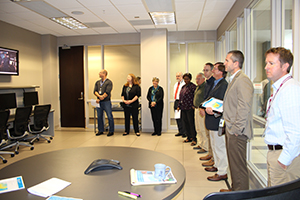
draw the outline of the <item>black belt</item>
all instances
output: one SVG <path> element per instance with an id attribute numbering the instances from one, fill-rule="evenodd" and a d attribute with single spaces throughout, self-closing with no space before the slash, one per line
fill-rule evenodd
<path id="1" fill-rule="evenodd" d="M 268 145 L 269 150 L 280 150 L 284 148 L 280 145 Z"/>

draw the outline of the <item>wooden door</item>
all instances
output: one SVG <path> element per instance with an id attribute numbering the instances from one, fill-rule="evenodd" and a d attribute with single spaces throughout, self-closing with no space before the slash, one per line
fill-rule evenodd
<path id="1" fill-rule="evenodd" d="M 66 49 L 59 48 L 59 63 L 60 85 L 60 92 L 61 126 L 64 127 L 85 127 L 84 97 L 84 65 L 83 61 L 84 51 L 84 46 L 74 46 Z"/>

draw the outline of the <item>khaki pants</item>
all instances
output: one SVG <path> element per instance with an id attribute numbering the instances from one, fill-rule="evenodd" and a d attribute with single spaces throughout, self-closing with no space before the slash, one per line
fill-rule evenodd
<path id="1" fill-rule="evenodd" d="M 228 164 L 226 147 L 225 140 L 225 135 L 219 136 L 218 135 L 218 131 L 215 131 L 209 130 L 210 138 L 210 140 L 212 148 L 214 160 L 214 168 L 215 166 L 218 170 L 218 175 L 223 175 L 227 174 Z"/>
<path id="2" fill-rule="evenodd" d="M 195 108 L 195 126 L 198 137 L 198 145 L 205 150 L 209 152 L 208 153 L 211 157 L 212 155 L 212 150 L 210 140 L 209 131 L 206 129 L 205 124 L 205 116 L 202 117 L 200 114 L 200 108 Z"/>
<path id="3" fill-rule="evenodd" d="M 282 184 L 300 178 L 300 155 L 295 158 L 289 166 L 288 165 L 286 170 L 285 170 L 281 168 L 277 161 L 282 151 L 283 150 L 269 150 L 267 154 L 267 158 L 268 178 L 268 186 L 274 186 Z"/>

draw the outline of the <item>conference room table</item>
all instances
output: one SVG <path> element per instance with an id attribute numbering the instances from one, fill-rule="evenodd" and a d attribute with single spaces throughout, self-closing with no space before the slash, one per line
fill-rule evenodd
<path id="1" fill-rule="evenodd" d="M 128 191 L 139 194 L 143 197 L 139 198 L 144 200 L 173 199 L 184 187 L 186 175 L 183 165 L 175 159 L 162 153 L 150 150 L 126 147 L 101 146 L 103 147 L 87 147 L 59 150 L 40 154 L 27 158 L 21 160 L 11 164 L 0 170 L 0 180 L 18 176 L 22 176 L 26 188 L 21 190 L 0 194 L 0 199 L 31 200 L 40 200 L 45 198 L 30 194 L 26 189 L 35 185 L 54 177 L 70 182 L 70 185 L 55 195 L 61 196 L 79 198 L 86 200 L 111 199 L 116 200 L 121 199 L 125 200 L 130 198 L 118 195 L 118 191 Z M 154 164 L 161 163 L 171 167 L 173 174 L 177 180 L 177 184 L 153 185 L 146 185 L 132 186 L 130 183 L 130 169 L 154 171 Z M 84 172 L 93 161 L 98 159 L 109 159 L 118 160 L 123 168 L 122 170 L 114 169 L 90 172 L 87 176 Z"/>

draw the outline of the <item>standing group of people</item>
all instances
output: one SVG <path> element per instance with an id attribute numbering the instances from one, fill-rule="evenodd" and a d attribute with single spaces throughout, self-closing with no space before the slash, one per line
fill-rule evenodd
<path id="1" fill-rule="evenodd" d="M 136 136 L 140 136 L 139 129 L 139 121 L 138 117 L 140 104 L 139 103 L 139 98 L 141 95 L 140 81 L 141 81 L 140 77 L 137 77 L 133 74 L 129 74 L 127 77 L 127 81 L 124 85 L 122 89 L 121 96 L 122 100 L 121 105 L 124 110 L 125 126 L 125 131 L 123 136 L 129 135 L 130 131 L 130 116 L 132 116 L 133 125 Z M 99 79 L 95 84 L 94 89 L 94 94 L 97 98 L 96 102 L 99 103 L 99 107 L 97 107 L 98 127 L 98 131 L 95 136 L 98 136 L 104 134 L 104 128 L 103 111 L 106 112 L 109 124 L 109 131 L 107 136 L 111 136 L 114 135 L 114 119 L 112 114 L 111 93 L 113 85 L 112 81 L 107 78 L 108 72 L 104 69 L 99 72 L 100 81 Z M 164 102 L 163 104 L 164 93 L 163 88 L 159 86 L 159 78 L 154 77 L 152 81 L 153 85 L 149 89 L 147 95 L 147 99 L 149 102 L 149 106 L 151 113 L 153 123 L 154 131 L 151 136 L 157 135 L 160 136 L 162 129 L 162 118 L 163 110 Z"/>
<path id="2" fill-rule="evenodd" d="M 230 189 L 221 189 L 220 192 L 230 191 L 245 190 L 249 190 L 249 174 L 247 166 L 247 142 L 253 138 L 252 111 L 253 95 L 254 91 L 253 84 L 249 78 L 243 73 L 242 68 L 244 61 L 244 56 L 241 51 L 235 50 L 228 52 L 224 63 L 218 62 L 214 64 L 206 63 L 203 70 L 203 73 L 199 73 L 196 78 L 197 88 L 183 77 L 184 83 L 188 84 L 181 86 L 180 96 L 177 95 L 179 86 L 182 82 L 180 76 L 185 77 L 190 75 L 188 74 L 183 75 L 179 71 L 176 75 L 177 82 L 174 86 L 175 101 L 174 110 L 181 110 L 181 118 L 177 120 L 178 132 L 175 136 L 188 137 L 184 142 L 191 142 L 191 145 L 198 150 L 197 153 L 208 153 L 199 159 L 208 161 L 202 164 L 205 170 L 211 172 L 217 172 L 212 176 L 206 178 L 211 181 L 218 181 L 228 179 L 227 172 L 229 168 L 231 176 L 232 184 Z M 269 149 L 267 157 L 268 175 L 268 186 L 273 186 L 277 185 L 300 178 L 300 170 L 298 166 L 300 159 L 300 135 L 299 131 L 300 126 L 297 120 L 299 117 L 300 105 L 296 102 L 300 94 L 300 84 L 292 78 L 289 73 L 293 62 L 293 56 L 290 51 L 281 47 L 276 48 L 272 48 L 266 52 L 266 73 L 269 80 L 274 82 L 273 87 L 273 94 L 270 98 L 266 110 L 266 116 L 265 141 Z M 213 97 L 223 101 L 223 113 L 219 113 L 215 111 L 210 107 L 201 107 L 201 103 Z M 224 121 L 224 127 L 220 126 L 220 120 Z M 225 80 L 227 73 L 231 73 L 227 80 Z M 193 98 L 193 104 L 190 104 L 190 98 Z M 191 108 L 196 112 L 187 112 Z M 196 135 L 198 135 L 199 140 L 197 142 Z M 225 130 L 222 134 L 222 129 Z"/>
<path id="3" fill-rule="evenodd" d="M 193 148 L 198 150 L 197 153 L 208 153 L 199 160 L 206 160 L 203 164 L 205 171 L 216 172 L 213 176 L 208 176 L 207 180 L 214 181 L 227 180 L 228 167 L 231 175 L 232 184 L 230 189 L 220 189 L 221 192 L 228 191 L 249 190 L 249 174 L 247 166 L 247 142 L 253 138 L 252 111 L 253 95 L 254 91 L 253 84 L 249 78 L 242 70 L 244 59 L 243 53 L 238 50 L 229 51 L 224 62 L 210 63 L 204 64 L 203 73 L 196 74 L 196 85 L 191 82 L 193 76 L 189 73 L 176 73 L 176 82 L 174 86 L 174 111 L 181 117 L 176 117 L 178 132 L 175 136 L 187 137 L 183 143 L 190 143 Z M 300 123 L 296 121 L 300 116 L 300 107 L 298 102 L 300 95 L 300 85 L 289 73 L 294 60 L 291 51 L 281 47 L 269 49 L 265 54 L 266 58 L 266 64 L 265 68 L 268 79 L 273 82 L 273 94 L 269 99 L 266 109 L 265 142 L 269 149 L 267 157 L 268 175 L 268 186 L 274 186 L 300 178 L 300 131 Z M 135 133 L 139 137 L 138 120 L 138 99 L 141 94 L 140 86 L 133 74 L 128 74 L 127 82 L 123 87 L 121 94 L 125 117 L 125 135 L 129 135 L 129 119 L 132 114 Z M 103 135 L 103 109 L 107 114 L 110 127 L 108 137 L 114 134 L 114 124 L 111 109 L 110 96 L 112 88 L 112 82 L 107 78 L 107 70 L 102 70 L 99 74 L 101 80 L 96 82 L 94 92 L 98 99 L 97 102 L 101 105 L 98 109 L 98 127 L 99 131 L 96 135 Z M 153 135 L 161 136 L 164 90 L 159 84 L 159 79 L 155 76 L 152 81 L 153 85 L 148 89 L 147 98 L 152 118 L 154 130 Z M 215 112 L 212 107 L 203 107 L 201 103 L 213 97 L 223 101 L 223 113 Z M 226 79 L 227 73 L 231 76 Z"/>

